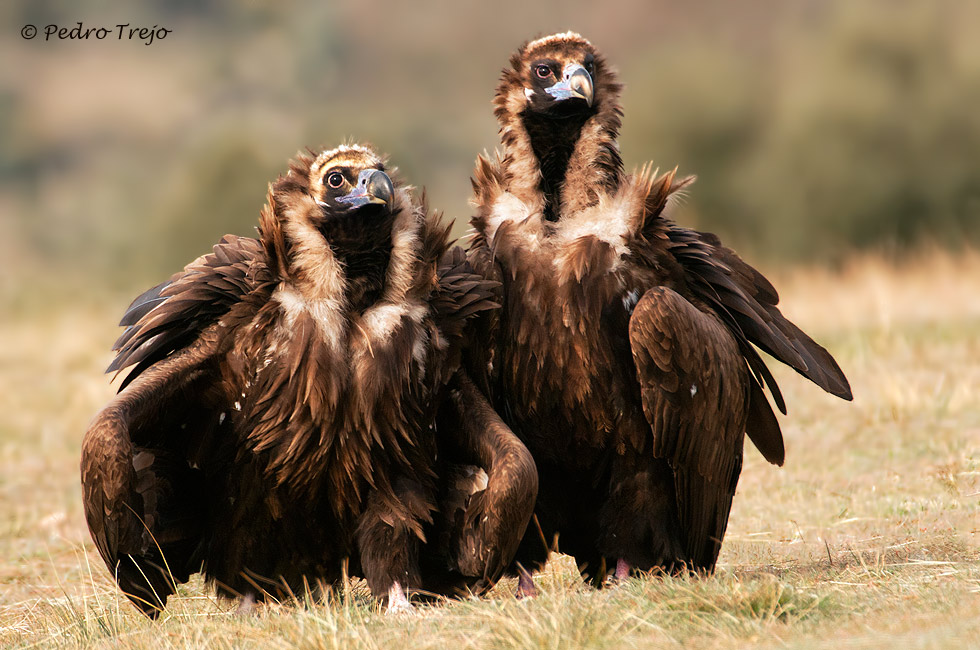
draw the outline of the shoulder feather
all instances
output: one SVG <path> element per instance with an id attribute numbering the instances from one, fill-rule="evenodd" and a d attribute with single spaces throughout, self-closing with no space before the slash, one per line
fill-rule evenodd
<path id="1" fill-rule="evenodd" d="M 194 341 L 201 332 L 217 321 L 247 295 L 270 291 L 274 278 L 266 264 L 262 244 L 256 239 L 227 235 L 214 247 L 213 252 L 197 259 L 167 281 L 145 292 L 130 305 L 120 323 L 128 327 L 112 347 L 118 353 L 106 372 L 119 372 L 130 366 L 136 366 L 123 381 L 120 390 L 148 367 Z"/>

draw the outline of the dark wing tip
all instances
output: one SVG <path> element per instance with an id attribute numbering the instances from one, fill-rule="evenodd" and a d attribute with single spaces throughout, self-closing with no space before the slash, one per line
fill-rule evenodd
<path id="1" fill-rule="evenodd" d="M 157 305 L 166 300 L 166 297 L 161 297 L 162 291 L 170 285 L 172 281 L 168 280 L 149 289 L 140 295 L 130 303 L 119 323 L 120 326 L 128 327 L 137 323 L 142 317 L 153 309 Z"/>
<path id="2" fill-rule="evenodd" d="M 785 447 L 779 424 L 763 392 L 762 387 L 755 379 L 750 379 L 750 392 L 748 414 L 746 429 L 747 435 L 766 460 L 772 464 L 782 466 L 785 460 Z"/>
<path id="3" fill-rule="evenodd" d="M 837 388 L 827 391 L 832 394 L 846 401 L 853 401 L 853 394 L 850 386 L 845 376 L 841 373 L 840 378 L 841 385 Z"/>

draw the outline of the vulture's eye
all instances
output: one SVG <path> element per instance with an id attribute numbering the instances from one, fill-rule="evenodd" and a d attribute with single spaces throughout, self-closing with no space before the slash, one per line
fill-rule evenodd
<path id="1" fill-rule="evenodd" d="M 535 73 L 538 78 L 545 79 L 549 78 L 551 76 L 552 72 L 548 65 L 541 64 L 536 66 L 535 67 Z"/>
<path id="2" fill-rule="evenodd" d="M 344 183 L 344 176 L 339 172 L 336 171 L 329 173 L 326 179 L 326 184 L 330 187 L 336 189 L 342 187 Z"/>
<path id="3" fill-rule="evenodd" d="M 593 61 L 590 60 L 585 62 L 584 66 L 585 70 L 589 73 L 590 77 L 594 75 L 594 65 Z"/>

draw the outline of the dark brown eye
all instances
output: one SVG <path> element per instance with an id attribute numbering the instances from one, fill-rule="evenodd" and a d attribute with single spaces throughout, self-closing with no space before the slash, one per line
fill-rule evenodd
<path id="1" fill-rule="evenodd" d="M 549 66 L 543 64 L 535 66 L 535 73 L 537 77 L 542 79 L 546 79 L 551 76 L 552 72 Z"/>
<path id="2" fill-rule="evenodd" d="M 339 172 L 336 171 L 329 173 L 326 179 L 326 184 L 330 187 L 336 189 L 341 187 L 344 183 L 344 176 Z"/>

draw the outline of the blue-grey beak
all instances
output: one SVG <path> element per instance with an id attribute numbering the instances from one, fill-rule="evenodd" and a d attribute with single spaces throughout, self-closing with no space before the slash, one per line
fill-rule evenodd
<path id="1" fill-rule="evenodd" d="M 348 204 L 352 207 L 358 207 L 369 204 L 382 204 L 387 206 L 389 211 L 392 209 L 394 196 L 393 184 L 387 174 L 379 170 L 373 169 L 367 169 L 360 172 L 357 183 L 350 193 L 337 199 L 338 202 Z"/>
<path id="2" fill-rule="evenodd" d="M 562 80 L 545 90 L 550 95 L 559 101 L 574 98 L 584 99 L 590 108 L 593 103 L 594 93 L 592 77 L 582 65 L 571 63 L 564 67 Z"/>

